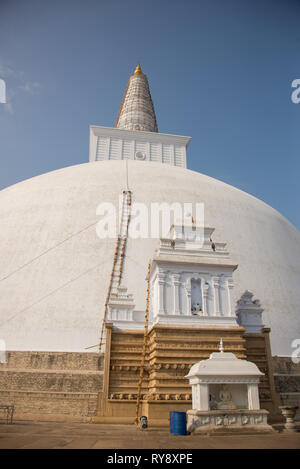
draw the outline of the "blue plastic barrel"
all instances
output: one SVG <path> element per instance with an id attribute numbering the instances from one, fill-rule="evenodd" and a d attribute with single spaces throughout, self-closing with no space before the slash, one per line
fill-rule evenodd
<path id="1" fill-rule="evenodd" d="M 178 435 L 186 435 L 186 413 L 184 412 L 171 411 L 169 415 L 170 431 L 170 433 Z"/>

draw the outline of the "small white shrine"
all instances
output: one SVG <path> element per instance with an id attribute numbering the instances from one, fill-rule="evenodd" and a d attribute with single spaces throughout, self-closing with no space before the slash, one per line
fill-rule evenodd
<path id="1" fill-rule="evenodd" d="M 272 427 L 267 424 L 268 411 L 260 408 L 258 385 L 260 378 L 263 374 L 253 362 L 237 358 L 233 353 L 225 352 L 221 338 L 220 352 L 212 353 L 209 359 L 201 361 L 192 366 L 187 377 L 192 387 L 192 410 L 187 411 L 187 428 L 189 432 L 202 433 L 213 431 L 243 430 L 267 431 L 273 431 Z"/>
<path id="2" fill-rule="evenodd" d="M 237 303 L 236 312 L 238 324 L 244 327 L 246 333 L 261 333 L 264 326 L 263 324 L 262 317 L 263 308 L 262 308 L 259 299 L 254 300 L 253 298 L 254 294 L 246 290 Z"/>

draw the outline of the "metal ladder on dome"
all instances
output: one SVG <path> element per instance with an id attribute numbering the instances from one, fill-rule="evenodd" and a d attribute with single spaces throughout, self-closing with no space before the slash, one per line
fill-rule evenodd
<path id="1" fill-rule="evenodd" d="M 131 190 L 124 190 L 123 192 L 122 209 L 119 232 L 117 239 L 114 255 L 112 268 L 108 290 L 105 303 L 105 307 L 101 330 L 99 348 L 99 352 L 101 353 L 103 345 L 105 345 L 105 326 L 109 302 L 112 295 L 117 295 L 117 290 L 121 283 L 123 274 L 124 260 L 128 236 L 128 230 L 131 216 L 132 194 Z M 141 361 L 138 384 L 136 408 L 136 416 L 134 422 L 137 426 L 138 424 L 141 396 L 142 386 L 144 375 L 147 344 L 150 300 L 150 273 L 152 261 L 150 261 L 148 265 L 147 284 L 147 292 L 144 329 L 142 353 Z"/>
<path id="2" fill-rule="evenodd" d="M 136 413 L 134 423 L 139 427 L 139 416 L 142 387 L 144 377 L 145 367 L 148 339 L 149 312 L 150 310 L 150 275 L 152 262 L 149 260 L 146 282 L 147 280 L 147 289 L 146 302 L 145 317 L 144 330 L 143 341 L 142 354 L 140 368 L 138 386 L 137 392 Z"/>
<path id="3" fill-rule="evenodd" d="M 106 297 L 104 313 L 102 322 L 99 347 L 100 354 L 105 343 L 105 326 L 107 315 L 109 302 L 112 294 L 117 295 L 117 290 L 121 283 L 123 274 L 124 260 L 128 236 L 128 231 L 131 215 L 132 194 L 130 190 L 124 190 L 123 193 L 121 214 L 120 221 L 119 235 L 118 235 L 114 254 L 113 263 L 110 279 L 107 295 Z"/>

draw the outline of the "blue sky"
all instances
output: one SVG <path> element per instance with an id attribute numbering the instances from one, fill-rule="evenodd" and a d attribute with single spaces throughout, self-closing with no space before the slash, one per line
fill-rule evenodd
<path id="1" fill-rule="evenodd" d="M 254 195 L 278 210 L 300 230 L 299 185 L 300 104 L 293 104 L 291 82 L 300 77 L 300 1 L 292 0 L 83 0 L 0 0 L 0 77 L 6 81 L 7 105 L 0 104 L 0 188 L 55 169 L 88 161 L 89 125 L 113 126 L 128 78 L 139 61 L 148 77 L 160 132 L 192 136 L 192 141 L 188 153 L 189 168 L 219 179 Z"/>

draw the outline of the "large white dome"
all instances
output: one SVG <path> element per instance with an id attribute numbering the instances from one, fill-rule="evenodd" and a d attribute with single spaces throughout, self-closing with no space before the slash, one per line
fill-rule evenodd
<path id="1" fill-rule="evenodd" d="M 12 186 L 0 192 L 1 229 L 0 234 L 0 339 L 5 339 L 7 350 L 35 350 L 80 351 L 99 342 L 100 328 L 109 281 L 115 245 L 115 239 L 100 239 L 96 233 L 95 225 L 99 219 L 95 209 L 102 202 L 112 202 L 118 206 L 119 196 L 126 184 L 126 165 L 124 161 L 104 161 L 73 166 L 39 176 Z M 150 162 L 128 161 L 128 180 L 134 201 L 147 203 L 156 202 L 205 202 L 205 226 L 215 227 L 214 240 L 227 242 L 229 253 L 240 264 L 234 275 L 233 299 L 235 303 L 246 290 L 252 291 L 264 308 L 263 323 L 271 329 L 272 355 L 292 355 L 292 340 L 300 337 L 299 305 L 300 301 L 300 233 L 277 211 L 250 195 L 215 179 L 186 169 Z M 158 239 L 129 239 L 126 260 L 126 284 L 129 293 L 133 294 L 137 310 L 144 310 L 146 301 L 145 279 L 148 262 L 158 244 Z"/>

